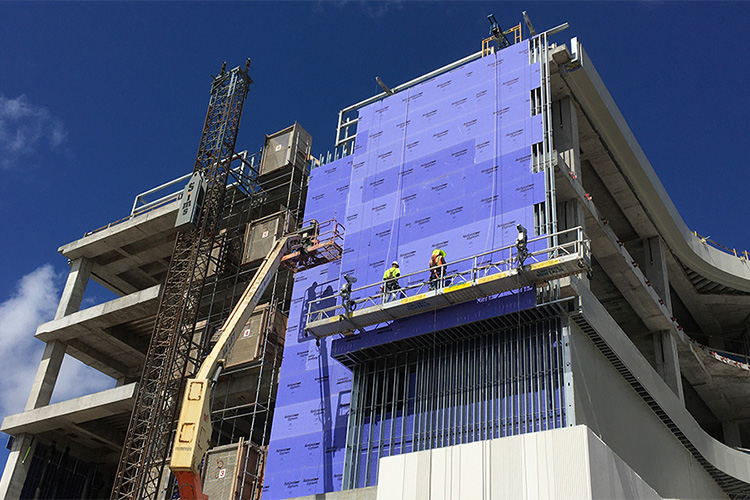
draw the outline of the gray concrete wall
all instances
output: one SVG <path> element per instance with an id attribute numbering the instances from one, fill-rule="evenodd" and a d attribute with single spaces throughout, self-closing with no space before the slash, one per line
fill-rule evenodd
<path id="1" fill-rule="evenodd" d="M 726 496 L 712 478 L 653 412 L 584 333 L 575 324 L 571 324 L 571 352 L 576 414 L 576 424 L 585 424 L 637 473 L 663 497 L 688 499 L 699 498 L 719 499 Z"/>

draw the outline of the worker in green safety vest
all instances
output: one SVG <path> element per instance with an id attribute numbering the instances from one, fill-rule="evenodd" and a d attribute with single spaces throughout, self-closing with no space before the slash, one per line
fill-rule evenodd
<path id="1" fill-rule="evenodd" d="M 399 266 L 397 261 L 393 261 L 391 267 L 386 270 L 383 275 L 384 287 L 384 297 L 383 301 L 386 302 L 397 298 L 400 287 L 398 281 L 400 274 Z"/>

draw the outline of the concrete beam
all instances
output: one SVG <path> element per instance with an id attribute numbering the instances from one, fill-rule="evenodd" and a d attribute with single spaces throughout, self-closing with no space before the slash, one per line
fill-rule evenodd
<path id="1" fill-rule="evenodd" d="M 68 346 L 68 354 L 114 378 L 137 376 L 140 372 L 148 346 L 148 334 L 138 335 L 137 327 L 143 329 L 146 325 L 137 325 L 135 331 L 132 330 L 133 322 L 138 322 L 157 313 L 161 287 L 159 285 L 86 309 L 79 311 L 41 325 L 37 328 L 36 337 L 46 342 L 57 340 L 62 342 Z"/>
<path id="2" fill-rule="evenodd" d="M 38 434 L 64 427 L 82 424 L 113 415 L 118 415 L 131 412 L 137 390 L 137 383 L 131 384 L 111 389 L 16 414 L 5 417 L 0 428 L 1 431 L 15 436 L 28 433 Z"/>
<path id="3" fill-rule="evenodd" d="M 59 248 L 58 252 L 72 260 L 84 257 L 93 261 L 92 279 L 118 294 L 122 295 L 135 292 L 161 282 L 142 270 L 146 266 L 150 268 L 156 263 L 162 263 L 166 271 L 173 246 L 175 233 L 174 224 L 178 202 L 173 202 L 143 214 L 114 223 L 109 226 Z"/>
<path id="4" fill-rule="evenodd" d="M 581 185 L 574 180 L 564 162 L 558 157 L 559 172 L 563 175 L 557 177 L 569 192 L 573 192 L 586 213 L 586 233 L 590 238 L 593 255 L 608 275 L 619 277 L 612 281 L 650 331 L 670 330 L 675 327 L 671 319 L 671 314 L 652 287 L 634 259 L 610 227 L 606 218 L 601 216 L 592 199 L 586 195 Z"/>
<path id="5" fill-rule="evenodd" d="M 647 279 L 627 250 L 619 241 L 603 217 L 599 213 L 592 199 L 586 197 L 581 186 L 573 180 L 564 165 L 559 170 L 563 175 L 555 177 L 560 180 L 558 185 L 575 192 L 587 214 L 587 235 L 591 238 L 592 252 L 607 274 L 619 278 L 613 282 L 650 332 L 669 331 L 674 338 L 680 361 L 680 371 L 704 401 L 719 418 L 726 418 L 736 413 L 736 408 L 731 404 L 731 400 L 746 400 L 749 391 L 740 384 L 723 387 L 713 380 L 712 372 L 719 376 L 725 369 L 732 369 L 729 365 L 722 366 L 702 354 L 690 341 L 686 334 L 678 329 L 669 312 L 652 286 L 647 285 Z M 734 369 L 733 375 L 727 378 L 747 380 L 750 376 L 746 370 Z M 711 372 L 704 362 L 711 364 Z"/>
<path id="6" fill-rule="evenodd" d="M 705 244 L 690 231 L 675 207 L 582 46 L 578 42 L 571 52 L 576 53 L 579 66 L 575 71 L 560 71 L 561 75 L 588 118 L 617 164 L 599 174 L 609 187 L 606 177 L 608 171 L 626 181 L 618 183 L 628 195 L 619 196 L 613 192 L 613 196 L 618 199 L 634 199 L 640 208 L 631 211 L 623 205 L 623 210 L 632 220 L 634 227 L 653 224 L 674 254 L 689 267 L 710 280 L 741 291 L 750 291 L 750 268 L 738 258 Z"/>
<path id="7" fill-rule="evenodd" d="M 118 223 L 113 223 L 109 227 L 89 234 L 80 239 L 60 247 L 57 251 L 72 260 L 84 257 L 91 259 L 107 253 L 114 248 L 123 247 L 156 235 L 162 235 L 166 230 L 173 229 L 179 203 L 175 201 L 164 206 Z"/>
<path id="8" fill-rule="evenodd" d="M 89 308 L 43 324 L 38 327 L 35 336 L 41 340 L 46 341 L 54 339 L 66 341 L 74 338 L 85 337 L 90 330 L 109 328 L 129 321 L 133 321 L 156 313 L 161 289 L 160 284 L 144 290 Z"/>
<path id="9" fill-rule="evenodd" d="M 113 356 L 111 352 L 106 352 L 94 349 L 89 345 L 74 339 L 66 342 L 68 354 L 89 366 L 115 379 L 123 377 L 133 378 L 138 376 L 141 367 L 133 365 L 129 366 L 119 361 L 117 356 Z"/>
<path id="10" fill-rule="evenodd" d="M 88 436 L 97 442 L 102 443 L 114 451 L 120 453 L 122 450 L 124 442 L 121 435 L 104 426 L 91 423 L 86 426 L 70 422 L 67 428 L 71 433 L 75 434 Z"/>
<path id="11" fill-rule="evenodd" d="M 680 299 L 690 311 L 691 314 L 705 335 L 719 335 L 722 330 L 721 326 L 717 320 L 705 304 L 702 297 L 699 299 L 694 289 L 692 284 L 686 275 L 682 267 L 670 251 L 666 255 L 669 277 L 672 284 L 672 288 Z"/>

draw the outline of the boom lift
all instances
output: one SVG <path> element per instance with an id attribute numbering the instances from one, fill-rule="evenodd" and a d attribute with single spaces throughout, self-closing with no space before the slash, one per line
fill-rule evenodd
<path id="1" fill-rule="evenodd" d="M 202 492 L 200 469 L 202 459 L 209 446 L 212 430 L 210 416 L 210 393 L 220 374 L 225 360 L 231 350 L 238 335 L 252 314 L 265 290 L 280 266 L 295 272 L 340 258 L 342 252 L 343 228 L 333 220 L 321 225 L 313 221 L 295 233 L 284 236 L 275 243 L 224 324 L 218 340 L 201 365 L 195 377 L 188 380 L 184 393 L 170 464 L 170 468 L 177 479 L 180 498 L 184 500 L 207 500 L 208 496 Z M 326 229 L 331 226 L 330 230 L 321 233 L 321 228 Z"/>

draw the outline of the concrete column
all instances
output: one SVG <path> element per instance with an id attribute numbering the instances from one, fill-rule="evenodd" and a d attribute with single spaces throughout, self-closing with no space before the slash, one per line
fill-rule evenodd
<path id="1" fill-rule="evenodd" d="M 564 98 L 552 104 L 553 138 L 553 143 L 554 147 L 566 163 L 569 169 L 576 174 L 580 183 L 581 176 L 579 135 L 576 108 L 572 99 L 568 98 Z"/>
<path id="2" fill-rule="evenodd" d="M 643 240 L 643 272 L 657 294 L 663 301 L 670 314 L 672 313 L 672 308 L 668 276 L 664 244 L 660 237 L 654 237 Z M 669 331 L 652 332 L 657 372 L 678 397 L 684 402 L 684 397 L 676 339 Z"/>
<path id="3" fill-rule="evenodd" d="M 683 403 L 684 401 L 684 396 L 681 375 L 679 365 L 679 360 L 676 339 L 669 331 L 661 331 L 652 333 L 654 345 L 654 352 L 657 372 Z"/>
<path id="4" fill-rule="evenodd" d="M 19 498 L 30 466 L 36 443 L 31 435 L 27 434 L 23 434 L 15 437 L 10 453 L 8 457 L 2 477 L 0 479 L 0 500 L 15 500 Z"/>
<path id="5" fill-rule="evenodd" d="M 577 227 L 581 227 L 585 228 L 584 220 L 585 216 L 584 208 L 576 198 L 563 201 L 558 201 L 557 207 L 558 231 Z M 590 275 L 586 273 L 570 277 L 569 280 L 576 283 L 579 286 L 590 288 Z M 573 234 L 560 235 L 558 242 L 560 244 L 569 242 L 575 239 L 576 236 L 574 232 Z M 561 284 L 565 282 L 562 279 Z"/>
<path id="6" fill-rule="evenodd" d="M 62 342 L 55 340 L 46 344 L 45 349 L 36 374 L 26 406 L 25 411 L 48 405 L 50 401 L 65 353 L 66 347 Z"/>
<path id="7" fill-rule="evenodd" d="M 92 263 L 89 259 L 84 258 L 80 258 L 70 262 L 70 270 L 55 317 L 57 319 L 78 311 L 82 302 L 83 296 L 91 273 Z"/>
<path id="8" fill-rule="evenodd" d="M 577 199 L 569 199 L 571 200 L 559 201 L 557 204 L 557 219 L 558 231 L 574 228 L 580 226 L 585 228 L 585 215 L 584 208 Z M 575 239 L 575 233 L 568 236 L 570 237 L 561 236 L 558 242 L 564 243 Z"/>
<path id="9" fill-rule="evenodd" d="M 643 240 L 644 266 L 643 270 L 645 275 L 651 283 L 653 288 L 662 300 L 671 314 L 672 308 L 668 277 L 664 246 L 660 237 L 654 237 Z"/>
<path id="10" fill-rule="evenodd" d="M 742 447 L 741 436 L 739 426 L 736 420 L 723 420 L 722 423 L 722 427 L 724 438 L 724 442 L 727 446 L 736 447 Z"/>
<path id="11" fill-rule="evenodd" d="M 573 228 L 578 226 L 585 227 L 585 212 L 583 207 L 577 199 L 571 199 L 558 203 L 558 226 L 559 230 Z"/>
<path id="12" fill-rule="evenodd" d="M 708 346 L 714 349 L 721 350 L 726 350 L 724 338 L 717 336 L 709 336 L 708 341 Z"/>

